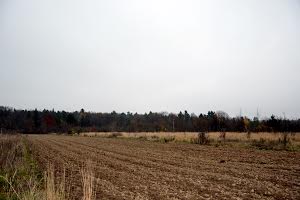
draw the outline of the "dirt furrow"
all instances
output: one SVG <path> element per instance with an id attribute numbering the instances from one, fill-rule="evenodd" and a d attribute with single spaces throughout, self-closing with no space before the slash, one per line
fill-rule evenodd
<path id="1" fill-rule="evenodd" d="M 91 160 L 97 180 L 97 195 L 105 199 L 203 199 L 207 198 L 228 199 L 242 198 L 258 199 L 298 199 L 300 190 L 299 165 L 300 154 L 291 152 L 267 152 L 244 149 L 222 148 L 184 144 L 163 144 L 152 142 L 124 139 L 93 138 L 47 135 L 49 136 L 31 136 L 30 140 L 35 147 L 40 163 L 53 162 L 60 168 L 68 168 L 68 180 L 72 186 L 71 189 L 74 193 L 73 198 L 80 196 L 80 176 L 79 171 L 86 160 Z"/>

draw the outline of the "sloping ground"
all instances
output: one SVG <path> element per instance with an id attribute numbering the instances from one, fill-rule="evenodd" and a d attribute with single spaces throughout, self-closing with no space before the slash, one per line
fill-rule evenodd
<path id="1" fill-rule="evenodd" d="M 66 168 L 67 183 L 70 187 L 71 197 L 77 199 L 81 196 L 81 176 L 79 171 L 83 163 L 87 160 L 91 161 L 95 170 L 97 199 L 226 199 L 300 199 L 300 152 L 274 151 L 264 151 L 225 147 L 204 146 L 189 144 L 170 143 L 166 144 L 132 139 L 98 138 L 46 135 L 33 135 L 28 138 L 33 144 L 34 153 L 41 165 L 46 166 L 48 162 L 53 163 L 60 174 Z"/>

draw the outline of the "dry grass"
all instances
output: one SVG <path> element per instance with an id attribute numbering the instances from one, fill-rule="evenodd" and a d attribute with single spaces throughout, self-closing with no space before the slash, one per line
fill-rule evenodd
<path id="1" fill-rule="evenodd" d="M 71 188 L 67 189 L 66 188 L 66 172 L 65 174 L 66 169 L 64 167 L 63 172 L 63 174 L 59 177 L 55 175 L 55 169 L 53 165 L 49 164 L 44 176 L 44 184 L 45 182 L 44 190 L 42 195 L 42 199 L 47 200 L 64 200 L 69 199 L 70 195 L 69 193 Z M 82 187 L 83 193 L 82 200 L 92 200 L 96 199 L 95 186 L 95 179 L 93 167 L 91 162 L 87 161 L 82 168 L 81 167 L 80 173 L 82 180 Z"/>
<path id="2" fill-rule="evenodd" d="M 153 141 L 165 141 L 163 140 L 178 142 L 185 142 L 189 143 L 198 139 L 198 132 L 142 132 L 134 133 L 122 132 L 118 133 L 112 132 L 89 132 L 87 133 L 81 133 L 80 136 L 97 137 L 111 137 L 128 138 L 132 138 L 143 139 Z M 224 137 L 224 132 L 209 132 L 207 135 L 210 141 L 215 142 L 248 143 L 254 141 L 258 141 L 262 140 L 269 141 L 273 142 L 278 141 L 283 139 L 283 134 L 281 133 L 259 132 L 261 133 L 248 133 L 230 132 L 226 132 Z M 295 133 L 293 134 L 289 133 L 288 138 L 291 144 L 296 146 L 300 144 L 300 133 Z"/>
<path id="3" fill-rule="evenodd" d="M 55 169 L 53 165 L 49 164 L 48 167 L 47 172 L 45 172 L 44 180 L 45 180 L 45 188 L 44 192 L 43 197 L 44 200 L 64 200 L 69 199 L 70 195 L 69 193 L 71 188 L 67 189 L 66 188 L 66 172 L 65 174 L 66 169 L 64 167 L 63 172 L 63 174 L 59 177 L 55 176 Z M 81 199 L 84 200 L 92 200 L 96 199 L 95 186 L 95 177 L 93 167 L 93 165 L 91 161 L 86 161 L 80 170 L 81 179 L 83 195 Z"/>
<path id="4" fill-rule="evenodd" d="M 96 199 L 95 186 L 95 179 L 94 172 L 91 161 L 87 161 L 86 164 L 86 166 L 82 167 L 81 172 L 82 181 L 83 193 L 83 200 L 91 200 Z"/>
<path id="5" fill-rule="evenodd" d="M 49 164 L 48 167 L 47 172 L 45 172 L 44 179 L 45 186 L 44 197 L 45 200 L 62 200 L 66 199 L 65 186 L 65 170 L 60 182 L 61 183 L 55 183 L 57 179 L 55 176 L 55 170 L 53 165 Z"/>
<path id="6" fill-rule="evenodd" d="M 43 177 L 43 172 L 37 171 L 37 167 L 32 157 L 26 144 L 26 138 L 20 135 L 0 135 L 0 199 L 9 199 L 32 200 L 62 200 L 69 199 L 69 189 L 66 189 L 66 169 L 64 168 L 62 174 L 56 173 L 55 166 L 49 163 Z M 91 162 L 87 162 L 80 172 L 82 177 L 83 200 L 89 200 L 96 199 L 95 190 L 95 181 L 94 174 Z"/>
<path id="7" fill-rule="evenodd" d="M 276 141 L 281 138 L 283 137 L 281 133 L 259 132 L 261 133 L 250 133 L 250 137 L 249 139 L 248 133 L 241 133 L 231 132 L 227 132 L 226 135 L 226 140 L 234 140 L 243 141 L 254 140 L 258 140 L 263 139 L 271 141 Z M 291 134 L 289 134 L 290 139 L 300 144 L 300 133 L 297 133 L 293 135 Z M 210 134 L 209 132 L 209 137 L 216 140 L 219 139 L 220 135 L 220 133 L 218 132 L 211 132 Z"/>
<path id="8" fill-rule="evenodd" d="M 23 145 L 21 141 L 21 137 L 18 135 L 11 135 L 13 136 L 5 135 L 0 135 L 0 170 L 6 170 L 15 171 L 18 166 L 22 164 L 23 160 Z"/>
<path id="9" fill-rule="evenodd" d="M 24 141 L 24 138 L 20 135 L 0 135 L 0 195 L 5 199 L 22 199 L 26 200 L 33 199 L 41 199 L 40 185 L 41 181 L 38 177 L 35 168 L 35 166 L 31 159 Z"/>

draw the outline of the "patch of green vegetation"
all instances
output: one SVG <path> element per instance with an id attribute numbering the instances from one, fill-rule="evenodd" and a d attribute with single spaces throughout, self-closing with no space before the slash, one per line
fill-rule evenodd
<path id="1" fill-rule="evenodd" d="M 37 193 L 38 189 L 42 187 L 42 174 L 39 169 L 37 163 L 33 157 L 27 141 L 24 137 L 19 136 L 3 142 L 0 144 L 8 150 L 6 152 L 2 152 L 1 156 L 5 158 L 5 160 L 0 167 L 0 199 L 12 200 L 17 199 L 39 199 L 35 196 Z"/>
<path id="2" fill-rule="evenodd" d="M 24 149 L 24 154 L 25 162 L 24 168 L 25 166 L 25 173 L 26 175 L 31 177 L 33 176 L 38 180 L 42 180 L 43 176 L 42 170 L 41 172 L 40 169 L 39 169 L 37 161 L 33 158 L 32 154 L 32 150 L 30 148 L 27 140 L 23 139 Z"/>
<path id="3" fill-rule="evenodd" d="M 259 140 L 252 140 L 250 144 L 251 146 L 261 150 L 281 150 L 292 151 L 296 151 L 300 150 L 300 149 L 298 145 L 292 145 L 289 140 L 281 140 L 283 139 L 275 140 L 267 140 L 262 138 Z"/>
<path id="4" fill-rule="evenodd" d="M 167 143 L 175 141 L 175 136 L 171 136 L 167 137 L 164 137 L 160 138 L 159 142 L 163 143 Z"/>

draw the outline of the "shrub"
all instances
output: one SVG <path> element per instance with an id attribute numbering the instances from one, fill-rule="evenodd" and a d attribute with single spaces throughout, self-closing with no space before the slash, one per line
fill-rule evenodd
<path id="1" fill-rule="evenodd" d="M 260 140 L 253 140 L 251 144 L 252 146 L 257 147 L 257 148 L 263 150 L 261 149 L 269 150 L 273 149 L 273 145 L 274 146 L 272 141 L 269 141 L 269 143 L 266 139 L 262 138 L 258 139 Z"/>
<path id="2" fill-rule="evenodd" d="M 110 134 L 106 137 L 111 138 L 115 138 L 123 136 L 123 134 L 119 132 L 114 132 Z"/>
<path id="3" fill-rule="evenodd" d="M 191 143 L 197 144 L 204 145 L 209 143 L 209 138 L 208 134 L 207 134 L 204 132 L 200 132 L 199 134 L 198 132 L 197 138 L 195 138 L 191 139 Z"/>
<path id="4" fill-rule="evenodd" d="M 139 140 L 147 140 L 148 139 L 147 136 L 142 135 L 137 137 Z"/>
<path id="5" fill-rule="evenodd" d="M 225 131 L 221 131 L 219 137 L 219 138 L 225 142 L 226 136 L 226 132 Z"/>
<path id="6" fill-rule="evenodd" d="M 164 143 L 168 143 L 174 141 L 175 140 L 175 136 L 169 136 L 165 137 L 162 137 L 160 141 Z"/>
<path id="7" fill-rule="evenodd" d="M 249 130 L 247 133 L 247 139 L 250 139 L 251 137 L 251 132 Z"/>
<path id="8" fill-rule="evenodd" d="M 280 138 L 278 139 L 278 143 L 282 144 L 284 147 L 285 149 L 289 143 L 290 145 L 290 137 L 289 139 L 288 134 L 289 133 L 285 132 L 283 133 L 282 134 L 282 139 Z"/>
<path id="9" fill-rule="evenodd" d="M 280 138 L 277 140 L 268 140 L 261 138 L 259 139 L 261 140 L 252 140 L 251 145 L 260 149 L 269 150 L 291 150 L 292 148 L 291 144 L 290 139 L 288 136 L 288 133 L 282 133 L 282 138 Z"/>
<path id="10" fill-rule="evenodd" d="M 157 135 L 153 135 L 148 139 L 151 141 L 160 141 L 160 139 Z"/>

